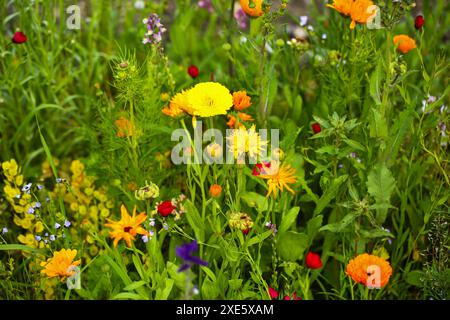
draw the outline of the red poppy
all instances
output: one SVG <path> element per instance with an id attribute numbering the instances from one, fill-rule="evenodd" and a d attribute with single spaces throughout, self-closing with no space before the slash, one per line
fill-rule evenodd
<path id="1" fill-rule="evenodd" d="M 199 74 L 199 70 L 195 65 L 191 65 L 190 67 L 189 65 L 188 71 L 187 69 L 189 75 L 193 78 L 197 78 Z"/>
<path id="2" fill-rule="evenodd" d="M 21 44 L 27 41 L 27 38 L 25 34 L 19 31 L 17 32 L 15 32 L 12 38 L 13 43 L 20 44 Z"/>
<path id="3" fill-rule="evenodd" d="M 424 24 L 425 22 L 424 17 L 422 15 L 418 15 L 415 20 L 415 28 L 418 30 L 420 30 Z"/>
<path id="4" fill-rule="evenodd" d="M 172 213 L 176 208 L 171 202 L 172 201 L 163 201 L 158 205 L 157 210 L 161 215 L 161 216 L 166 217 Z"/>
<path id="5" fill-rule="evenodd" d="M 306 266 L 311 269 L 320 269 L 322 266 L 322 262 L 319 255 L 315 253 L 311 252 L 308 252 L 307 256 L 306 254 Z"/>
<path id="6" fill-rule="evenodd" d="M 263 167 L 270 168 L 270 162 L 262 162 L 264 163 L 260 163 L 256 164 L 252 171 L 252 175 L 255 176 L 259 176 L 263 170 Z"/>
<path id="7" fill-rule="evenodd" d="M 270 287 L 269 286 L 268 292 L 269 290 L 269 294 L 272 300 L 277 298 L 278 296 L 278 292 L 274 289 Z"/>
<path id="8" fill-rule="evenodd" d="M 313 125 L 311 126 L 314 133 L 316 134 L 321 132 L 321 127 L 319 123 L 313 123 L 315 124 L 311 124 Z"/>

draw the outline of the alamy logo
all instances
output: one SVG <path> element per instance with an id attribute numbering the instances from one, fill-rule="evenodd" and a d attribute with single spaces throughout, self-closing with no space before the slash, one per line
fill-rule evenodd
<path id="1" fill-rule="evenodd" d="M 81 10 L 79 6 L 77 5 L 72 5 L 68 7 L 67 6 L 66 13 L 71 16 L 69 16 L 66 21 L 66 25 L 69 30 L 80 30 L 81 28 Z"/>
<path id="2" fill-rule="evenodd" d="M 377 265 L 371 265 L 367 267 L 367 271 L 368 277 L 366 282 L 366 286 L 370 289 L 380 289 L 381 287 L 381 271 L 379 266 Z"/>

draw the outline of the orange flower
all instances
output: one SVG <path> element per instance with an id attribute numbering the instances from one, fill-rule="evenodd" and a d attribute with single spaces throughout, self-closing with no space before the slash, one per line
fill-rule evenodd
<path id="1" fill-rule="evenodd" d="M 271 7 L 265 8 L 263 8 L 263 4 L 264 0 L 240 0 L 240 3 L 242 8 L 245 13 L 252 17 L 259 17 L 264 14 L 264 12 L 269 10 L 270 8 Z"/>
<path id="2" fill-rule="evenodd" d="M 251 106 L 253 104 L 250 102 L 251 98 L 247 95 L 246 91 L 238 91 L 233 93 L 233 100 L 234 108 L 239 111 L 241 111 Z"/>
<path id="3" fill-rule="evenodd" d="M 261 173 L 258 175 L 260 178 L 267 179 L 268 191 L 266 197 L 269 197 L 272 193 L 275 199 L 276 198 L 279 190 L 283 192 L 285 187 L 290 193 L 295 194 L 294 190 L 288 185 L 297 182 L 296 174 L 296 170 L 288 164 L 284 164 L 280 165 L 279 161 L 273 161 L 268 164 L 262 164 Z"/>
<path id="4" fill-rule="evenodd" d="M 253 117 L 251 115 L 244 113 L 238 112 L 238 119 L 239 117 L 240 121 L 237 121 L 236 117 L 233 115 L 227 115 L 227 116 L 229 119 L 230 120 L 226 123 L 228 127 L 232 128 L 236 128 L 237 126 L 241 126 L 243 125 L 239 122 L 242 121 L 243 122 L 250 121 L 254 121 Z"/>
<path id="5" fill-rule="evenodd" d="M 353 280 L 359 283 L 363 284 L 367 286 L 374 286 L 368 282 L 368 279 L 370 283 L 369 276 L 377 276 L 377 271 L 373 269 L 379 269 L 379 283 L 380 287 L 384 287 L 388 283 L 389 279 L 392 274 L 392 269 L 388 261 L 380 257 L 364 253 L 356 257 L 349 262 L 346 268 L 346 274 L 350 276 Z"/>
<path id="6" fill-rule="evenodd" d="M 232 115 L 228 115 L 226 116 L 230 119 L 229 120 L 226 124 L 228 127 L 233 128 L 235 127 L 236 123 L 236 117 L 235 117 Z"/>
<path id="7" fill-rule="evenodd" d="M 211 185 L 209 192 L 212 197 L 218 197 L 220 196 L 222 192 L 222 188 L 221 186 L 217 184 L 212 184 L 214 185 Z"/>
<path id="8" fill-rule="evenodd" d="M 116 136 L 119 137 L 129 137 L 134 135 L 135 134 L 135 130 L 134 126 L 129 120 L 122 116 L 117 121 L 116 119 L 115 124 L 118 128 L 118 130 Z"/>
<path id="9" fill-rule="evenodd" d="M 402 52 L 404 54 L 408 53 L 412 49 L 416 48 L 416 44 L 415 40 L 406 35 L 396 35 L 398 36 L 394 36 L 393 41 L 394 45 L 396 45 L 398 50 Z"/>
<path id="10" fill-rule="evenodd" d="M 245 122 L 246 121 L 254 121 L 254 120 L 251 115 L 244 113 L 238 112 L 238 115 L 241 120 Z"/>
<path id="11" fill-rule="evenodd" d="M 356 23 L 365 24 L 370 17 L 373 16 L 373 11 L 368 9 L 375 4 L 370 0 L 334 0 L 332 5 L 327 4 L 327 6 L 334 9 L 342 14 L 346 16 L 350 16 L 351 20 L 350 28 L 354 30 Z"/>
<path id="12" fill-rule="evenodd" d="M 74 273 L 73 267 L 78 266 L 82 260 L 73 261 L 73 260 L 77 254 L 77 250 L 63 249 L 59 251 L 55 251 L 53 257 L 48 259 L 47 261 L 40 264 L 44 268 L 40 273 L 47 275 L 48 278 L 56 277 L 60 277 L 62 282 L 68 277 L 72 276 Z"/>
<path id="13" fill-rule="evenodd" d="M 114 247 L 117 247 L 118 243 L 121 239 L 125 240 L 128 247 L 131 247 L 133 241 L 134 241 L 137 234 L 145 235 L 149 235 L 148 231 L 141 227 L 141 224 L 147 219 L 147 215 L 145 213 L 141 213 L 136 217 L 136 207 L 134 207 L 132 216 L 130 216 L 125 206 L 123 204 L 121 207 L 121 220 L 117 221 L 113 221 L 109 219 L 107 219 L 110 223 L 106 223 L 105 226 L 112 229 L 110 232 L 110 237 L 114 239 Z"/>

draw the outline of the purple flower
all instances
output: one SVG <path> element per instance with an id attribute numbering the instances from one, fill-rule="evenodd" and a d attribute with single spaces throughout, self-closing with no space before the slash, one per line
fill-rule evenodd
<path id="1" fill-rule="evenodd" d="M 71 226 L 71 222 L 67 220 L 65 220 L 64 224 L 64 228 L 65 227 L 67 228 Z"/>
<path id="2" fill-rule="evenodd" d="M 49 240 L 51 241 L 55 241 L 56 240 L 56 236 L 54 235 L 50 235 Z"/>
<path id="3" fill-rule="evenodd" d="M 160 18 L 157 14 L 153 13 L 148 16 L 150 17 L 143 20 L 143 23 L 147 25 L 147 31 L 145 35 L 143 40 L 143 44 L 147 44 L 148 43 L 153 44 L 161 42 L 163 33 L 166 32 L 166 29 L 161 22 Z"/>
<path id="4" fill-rule="evenodd" d="M 211 1 L 212 0 L 199 0 L 198 3 L 198 7 L 201 8 L 206 9 L 211 13 L 212 13 L 214 9 L 212 4 Z"/>
<path id="5" fill-rule="evenodd" d="M 144 243 L 148 243 L 149 239 L 150 238 L 146 235 L 144 235 L 142 236 L 142 240 Z"/>
<path id="6" fill-rule="evenodd" d="M 45 200 L 47 201 L 45 202 L 47 202 L 51 201 L 50 200 L 49 196 L 48 198 L 47 196 Z"/>
<path id="7" fill-rule="evenodd" d="M 244 12 L 242 8 L 240 8 L 234 12 L 234 17 L 240 29 L 245 29 L 247 28 L 249 19 L 245 12 Z"/>
<path id="8" fill-rule="evenodd" d="M 36 210 L 32 207 L 29 207 L 27 211 L 28 214 L 33 214 L 35 211 Z"/>
<path id="9" fill-rule="evenodd" d="M 62 178 L 56 178 L 56 183 L 58 183 L 58 184 L 62 182 Z"/>
<path id="10" fill-rule="evenodd" d="M 40 202 L 36 202 L 34 206 L 36 207 L 34 208 L 40 208 L 41 207 L 41 203 Z"/>
<path id="11" fill-rule="evenodd" d="M 196 256 L 191 255 L 195 252 L 198 251 L 199 247 L 198 246 L 197 240 L 195 240 L 191 243 L 184 243 L 182 246 L 176 247 L 176 255 L 184 260 L 183 264 L 182 264 L 178 270 L 178 272 L 184 271 L 190 268 L 195 264 L 205 266 L 209 265 L 207 264 L 209 263 L 205 261 Z"/>
<path id="12" fill-rule="evenodd" d="M 58 229 L 62 226 L 58 223 L 54 223 L 56 224 L 54 225 L 55 229 Z"/>
<path id="13" fill-rule="evenodd" d="M 2 230 L 2 234 L 4 234 L 8 233 L 8 230 L 5 226 Z"/>
<path id="14" fill-rule="evenodd" d="M 22 188 L 21 190 L 25 192 L 27 192 L 31 189 L 32 183 L 27 183 L 29 184 L 25 184 Z"/>
<path id="15" fill-rule="evenodd" d="M 38 190 L 42 190 L 43 188 L 43 186 L 39 184 L 37 184 L 37 186 Z"/>
<path id="16" fill-rule="evenodd" d="M 38 235 L 36 235 L 35 238 L 35 240 L 39 242 L 40 241 L 42 240 L 42 237 Z"/>
<path id="17" fill-rule="evenodd" d="M 153 218 L 148 219 L 150 220 L 150 221 L 149 225 L 153 227 L 154 225 L 155 227 L 155 219 Z"/>
<path id="18" fill-rule="evenodd" d="M 308 17 L 309 16 L 301 16 L 299 17 L 300 23 L 300 27 L 301 25 L 303 27 L 307 25 Z"/>

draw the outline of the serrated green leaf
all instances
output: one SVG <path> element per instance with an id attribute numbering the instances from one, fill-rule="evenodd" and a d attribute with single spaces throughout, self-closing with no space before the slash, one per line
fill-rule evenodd
<path id="1" fill-rule="evenodd" d="M 294 261 L 303 259 L 303 255 L 304 251 L 308 245 L 309 241 L 308 236 L 304 233 L 299 233 L 291 231 L 288 231 L 284 233 L 278 233 L 277 247 L 277 251 L 282 259 L 289 261 Z"/>
<path id="2" fill-rule="evenodd" d="M 391 173 L 385 164 L 377 164 L 371 171 L 368 176 L 367 185 L 368 192 L 375 200 L 375 205 L 378 206 L 376 218 L 377 222 L 381 224 L 385 221 L 389 205 L 390 205 L 390 197 L 395 188 L 395 179 L 393 178 Z"/>
<path id="3" fill-rule="evenodd" d="M 321 213 L 325 208 L 337 195 L 339 191 L 341 185 L 347 180 L 348 176 L 349 175 L 342 175 L 335 179 L 331 184 L 331 185 L 324 193 L 318 201 L 316 207 L 314 211 L 314 215 L 317 215 Z"/>

